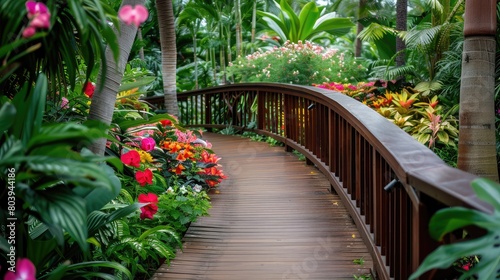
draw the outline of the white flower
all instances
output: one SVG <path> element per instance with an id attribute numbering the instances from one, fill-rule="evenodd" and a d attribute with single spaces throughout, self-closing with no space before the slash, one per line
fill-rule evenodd
<path id="1" fill-rule="evenodd" d="M 186 194 L 188 192 L 185 187 L 184 185 L 179 188 L 181 189 L 179 189 L 182 194 Z"/>
<path id="2" fill-rule="evenodd" d="M 174 191 L 172 187 L 169 187 L 166 191 L 166 193 L 170 193 L 169 194 L 174 192 Z"/>
<path id="3" fill-rule="evenodd" d="M 200 192 L 202 190 L 202 186 L 201 186 L 197 184 L 195 184 L 193 188 L 194 191 L 196 192 Z"/>

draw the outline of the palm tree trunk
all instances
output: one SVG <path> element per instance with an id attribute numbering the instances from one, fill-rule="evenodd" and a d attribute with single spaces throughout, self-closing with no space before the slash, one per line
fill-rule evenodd
<path id="1" fill-rule="evenodd" d="M 252 17 L 251 38 L 251 51 L 249 52 L 253 53 L 254 51 L 254 47 L 256 31 L 256 18 L 257 4 L 257 0 L 254 0 L 253 3 Z"/>
<path id="2" fill-rule="evenodd" d="M 397 16 L 396 23 L 396 29 L 399 31 L 406 31 L 407 27 L 407 4 L 408 6 L 407 0 L 397 0 L 396 7 L 396 12 Z M 398 54 L 396 58 L 396 66 L 405 66 L 405 56 L 404 51 L 406 47 L 404 41 L 398 36 L 396 39 L 396 51 Z"/>
<path id="3" fill-rule="evenodd" d="M 236 32 L 236 57 L 241 56 L 242 52 L 242 20 L 241 15 L 240 0 L 235 0 L 235 10 L 236 24 L 235 28 Z"/>
<path id="4" fill-rule="evenodd" d="M 139 50 L 139 57 L 143 62 L 145 58 L 144 52 L 144 48 L 142 45 L 141 48 Z M 137 35 L 138 40 L 143 41 L 142 30 L 139 26 L 138 30 Z"/>
<path id="5" fill-rule="evenodd" d="M 163 81 L 165 110 L 170 114 L 177 116 L 179 116 L 179 110 L 177 102 L 176 83 L 176 60 L 177 52 L 176 47 L 175 24 L 175 20 L 173 12 L 173 7 L 172 0 L 157 0 L 156 4 L 160 37 L 162 64 L 162 73 Z"/>
<path id="6" fill-rule="evenodd" d="M 358 35 L 362 32 L 364 27 L 363 26 L 360 22 L 360 21 L 364 16 L 367 2 L 365 1 L 367 0 L 359 0 L 357 23 L 357 29 L 356 34 Z M 362 49 L 362 42 L 360 38 L 356 37 L 355 44 L 355 57 L 361 57 Z"/>
<path id="7" fill-rule="evenodd" d="M 198 68 L 197 51 L 197 44 L 196 31 L 193 36 L 193 56 L 195 71 L 195 89 L 199 89 L 198 76 Z"/>
<path id="8" fill-rule="evenodd" d="M 120 50 L 118 60 L 115 60 L 111 49 L 107 46 L 105 54 L 106 68 L 101 70 L 96 85 L 96 90 L 93 96 L 88 118 L 94 120 L 98 120 L 107 125 L 111 124 L 113 114 L 115 106 L 116 98 L 120 84 L 121 84 L 125 68 L 138 28 L 134 25 L 127 25 L 120 21 L 119 27 L 120 33 L 115 29 L 117 35 L 119 50 Z M 102 138 L 94 142 L 90 148 L 95 154 L 104 155 L 106 139 Z M 138 4 L 144 4 L 145 0 L 123 0 L 122 5 L 130 5 L 134 6 Z M 101 75 L 105 73 L 105 78 Z"/>
<path id="9" fill-rule="evenodd" d="M 458 168 L 477 175 L 499 181 L 496 157 L 496 147 L 494 101 L 495 69 L 495 62 L 496 44 L 495 40 L 496 28 L 496 0 L 486 1 L 466 1 L 466 8 L 464 26 L 464 39 L 460 96 L 459 129 L 460 133 L 459 138 Z"/>

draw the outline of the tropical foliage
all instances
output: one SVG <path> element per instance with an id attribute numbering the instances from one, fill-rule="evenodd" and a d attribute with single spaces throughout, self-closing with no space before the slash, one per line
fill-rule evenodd
<path id="1" fill-rule="evenodd" d="M 472 187 L 479 198 L 493 207 L 493 213 L 486 213 L 461 207 L 454 207 L 441 210 L 434 214 L 429 225 L 429 230 L 432 237 L 441 242 L 445 236 L 453 232 L 469 226 L 474 226 L 478 228 L 484 229 L 486 233 L 476 238 L 469 238 L 463 241 L 452 244 L 443 245 L 439 247 L 425 258 L 420 267 L 411 275 L 410 279 L 416 279 L 421 275 L 427 271 L 438 268 L 442 269 L 452 266 L 457 260 L 463 261 L 464 256 L 473 256 L 466 259 L 464 264 L 460 263 L 461 274 L 459 279 L 468 279 L 472 278 L 485 279 L 495 279 L 499 277 L 500 263 L 500 246 L 498 246 L 500 231 L 500 185 L 487 179 L 477 179 L 472 182 Z"/>
<path id="2" fill-rule="evenodd" d="M 231 63 L 227 70 L 229 75 L 233 75 L 236 82 L 276 82 L 308 85 L 312 83 L 319 83 L 323 81 L 335 81 L 354 82 L 363 78 L 366 74 L 366 69 L 362 64 L 358 62 L 347 52 L 342 52 L 337 49 L 331 48 L 325 48 L 307 41 L 303 42 L 294 43 L 287 41 L 282 47 L 274 47 L 268 51 L 260 50 L 243 58 L 239 58 L 235 62 Z"/>

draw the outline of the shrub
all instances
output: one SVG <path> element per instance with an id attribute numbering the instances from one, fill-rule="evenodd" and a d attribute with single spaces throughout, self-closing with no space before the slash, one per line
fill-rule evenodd
<path id="1" fill-rule="evenodd" d="M 324 81 L 335 81 L 353 82 L 366 77 L 366 68 L 355 60 L 350 54 L 331 48 L 325 48 L 307 41 L 304 43 L 300 42 L 294 43 L 287 41 L 282 47 L 275 47 L 266 51 L 260 50 L 243 58 L 241 57 L 229 65 L 227 69 L 229 75 L 233 75 L 235 82 L 274 82 L 307 85 Z"/>

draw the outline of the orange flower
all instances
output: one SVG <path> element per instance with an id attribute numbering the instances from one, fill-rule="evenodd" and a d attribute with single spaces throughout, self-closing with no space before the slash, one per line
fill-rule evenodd
<path id="1" fill-rule="evenodd" d="M 183 172 L 182 171 L 186 169 L 182 164 L 178 164 L 178 165 L 173 171 L 178 175 L 179 175 Z"/>

